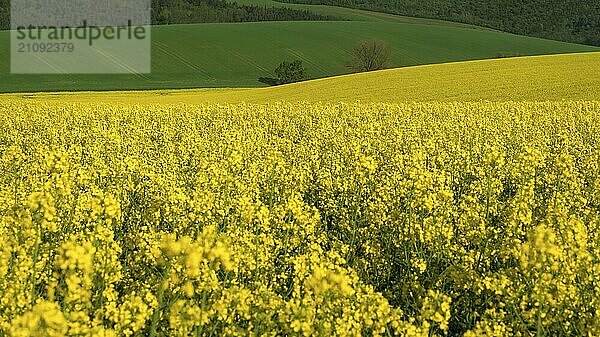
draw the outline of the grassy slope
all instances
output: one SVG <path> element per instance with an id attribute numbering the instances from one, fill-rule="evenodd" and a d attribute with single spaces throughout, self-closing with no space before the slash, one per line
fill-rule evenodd
<path id="1" fill-rule="evenodd" d="M 391 44 L 395 50 L 394 57 L 394 66 L 405 66 L 487 58 L 495 57 L 499 53 L 530 55 L 600 50 L 595 48 L 519 36 L 492 31 L 428 24 L 414 24 L 382 21 L 368 22 L 279 22 L 236 24 L 209 24 L 162 26 L 153 28 L 153 65 L 152 74 L 145 76 L 123 75 L 9 75 L 9 37 L 7 32 L 0 32 L 0 92 L 25 92 L 48 91 L 184 88 L 215 87 L 254 87 L 263 86 L 257 78 L 272 76 L 272 71 L 283 59 L 301 59 L 305 61 L 313 78 L 346 74 L 345 64 L 350 56 L 350 50 L 358 41 L 366 39 L 381 39 Z"/>
<path id="2" fill-rule="evenodd" d="M 563 55 L 556 55 L 453 63 L 395 69 L 323 79 L 272 88 L 246 89 L 217 89 L 134 92 L 84 93 L 17 95 L 2 95 L 0 99 L 55 100 L 79 102 L 114 102 L 147 104 L 162 103 L 237 103 L 241 102 L 258 103 L 267 103 L 281 101 L 299 101 L 352 102 L 359 100 L 366 102 L 447 101 L 535 101 L 558 100 L 600 100 L 600 52 Z"/>
<path id="3" fill-rule="evenodd" d="M 359 21 L 409 23 L 446 26 L 451 27 L 458 27 L 479 29 L 486 30 L 492 30 L 487 28 L 456 22 L 446 21 L 434 19 L 418 18 L 364 10 L 343 7 L 324 5 L 311 5 L 279 2 L 272 0 L 235 0 L 238 4 L 242 4 L 292 8 L 290 9 L 308 10 L 314 13 L 330 16 L 344 20 Z"/>
<path id="4" fill-rule="evenodd" d="M 537 0 L 368 0 L 277 0 L 296 3 L 338 5 L 351 8 L 405 15 L 413 17 L 432 18 L 456 22 L 462 22 L 485 27 L 492 27 L 496 29 L 521 35 L 533 36 L 576 43 L 581 43 L 600 46 L 600 2 L 596 0 L 563 0 L 557 1 Z M 267 0 L 243 0 L 263 2 Z"/>

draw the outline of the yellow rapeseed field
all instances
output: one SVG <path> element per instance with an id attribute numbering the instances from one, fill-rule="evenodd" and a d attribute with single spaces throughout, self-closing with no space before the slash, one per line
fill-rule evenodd
<path id="1" fill-rule="evenodd" d="M 282 336 L 395 336 L 600 336 L 600 101 L 572 101 L 529 103 L 438 103 L 360 104 L 280 103 L 268 105 L 136 105 L 45 102 L 5 99 L 0 102 L 0 335 L 17 336 Z"/>
<path id="2" fill-rule="evenodd" d="M 37 100 L 64 101 L 90 103 L 101 101 L 105 102 L 147 104 L 158 102 L 173 104 L 183 103 L 192 104 L 255 103 L 260 104 L 287 101 L 330 102 L 394 103 L 434 101 L 440 102 L 469 101 L 521 101 L 600 100 L 600 52 L 524 57 L 449 63 L 401 68 L 321 79 L 275 87 L 252 89 L 210 89 L 85 93 L 52 93 L 0 95 L 0 99 L 25 97 L 26 101 Z"/>

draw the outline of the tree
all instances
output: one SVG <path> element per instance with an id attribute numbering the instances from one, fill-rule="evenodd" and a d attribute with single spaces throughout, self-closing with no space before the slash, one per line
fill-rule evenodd
<path id="1" fill-rule="evenodd" d="M 356 72 L 364 72 L 384 69 L 390 67 L 391 57 L 392 53 L 390 48 L 385 42 L 374 40 L 364 41 L 356 46 L 353 51 L 353 57 L 349 64 L 349 68 Z"/>
<path id="2" fill-rule="evenodd" d="M 277 84 L 283 84 L 297 82 L 305 80 L 308 78 L 307 72 L 301 60 L 298 60 L 290 62 L 284 61 L 275 69 L 275 73 L 277 77 Z"/>

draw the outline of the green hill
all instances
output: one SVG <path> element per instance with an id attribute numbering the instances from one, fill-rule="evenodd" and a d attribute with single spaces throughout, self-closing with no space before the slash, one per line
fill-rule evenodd
<path id="1" fill-rule="evenodd" d="M 230 24 L 204 24 L 161 26 L 152 27 L 152 75 L 9 75 L 9 32 L 0 32 L 0 92 L 145 89 L 215 87 L 255 87 L 264 86 L 258 78 L 273 76 L 272 72 L 282 60 L 301 59 L 307 66 L 311 77 L 318 78 L 347 73 L 345 64 L 350 57 L 350 51 L 360 41 L 367 39 L 378 39 L 388 42 L 394 50 L 394 59 L 392 65 L 396 67 L 488 58 L 493 58 L 499 55 L 531 55 L 591 51 L 597 51 L 597 48 L 526 37 L 493 31 L 441 25 L 392 22 L 368 22 L 348 21 L 344 22 L 273 22 Z"/>

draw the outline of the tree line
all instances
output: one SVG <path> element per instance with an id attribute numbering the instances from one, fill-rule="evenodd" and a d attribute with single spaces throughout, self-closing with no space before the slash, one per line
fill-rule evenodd
<path id="1" fill-rule="evenodd" d="M 0 0 L 0 29 L 9 29 L 10 25 L 10 0 Z"/>
<path id="2" fill-rule="evenodd" d="M 314 21 L 332 20 L 337 18 L 329 16 L 319 15 L 306 10 L 301 10 L 279 7 L 273 7 L 254 5 L 242 5 L 224 0 L 152 0 L 151 15 L 151 22 L 156 25 L 169 24 L 206 23 L 243 22 L 276 21 Z M 10 0 L 0 0 L 0 29 L 10 29 Z"/>
<path id="3" fill-rule="evenodd" d="M 600 0 L 561 0 L 557 1 L 547 0 L 277 0 L 282 2 L 331 5 L 369 10 L 416 17 L 440 19 L 476 25 L 518 34 L 600 46 Z"/>
<path id="4" fill-rule="evenodd" d="M 251 5 L 241 5 L 234 2 L 230 2 L 223 0 L 153 0 L 152 11 L 152 24 L 206 23 L 239 22 L 282 21 L 330 20 L 334 18 L 313 13 L 306 10 L 300 10 L 285 8 Z"/>

